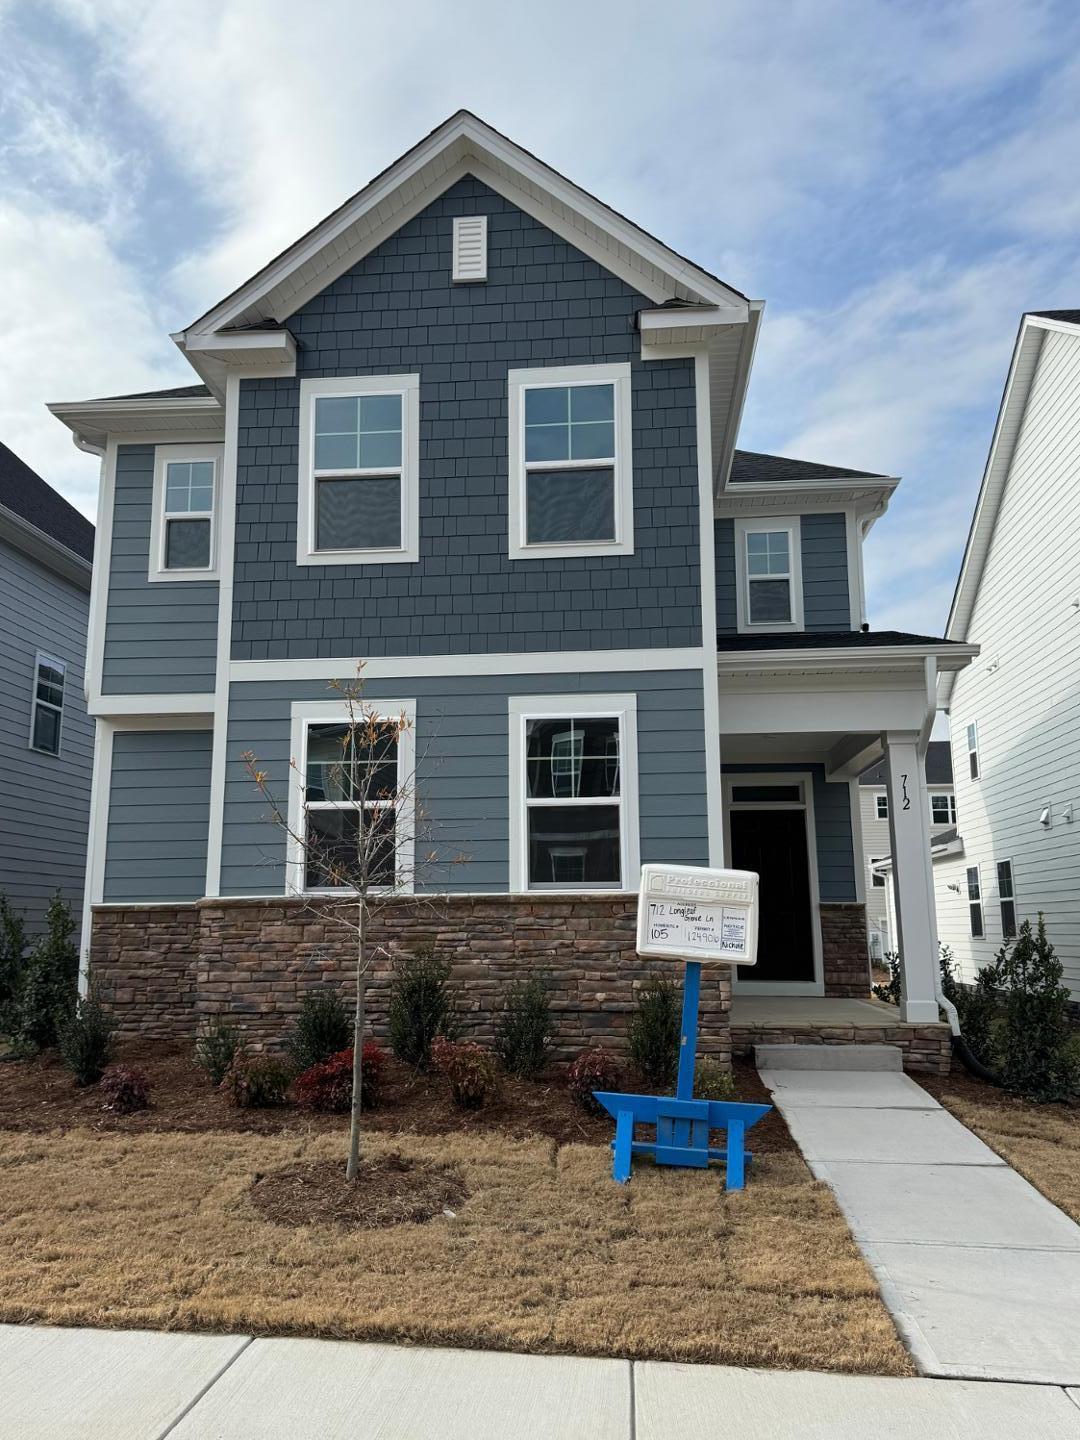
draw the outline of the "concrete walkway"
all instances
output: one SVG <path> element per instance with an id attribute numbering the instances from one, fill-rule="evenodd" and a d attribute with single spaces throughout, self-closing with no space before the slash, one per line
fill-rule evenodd
<path id="1" fill-rule="evenodd" d="M 776 1047 L 759 1048 L 758 1068 L 815 1175 L 831 1185 L 922 1374 L 1080 1386 L 1080 1229 L 899 1069 L 899 1052 L 889 1047 Z M 828 1068 L 863 1064 L 873 1069 Z"/>
<path id="2" fill-rule="evenodd" d="M 935 1380 L 901 1380 L 653 1363 L 424 1349 L 325 1341 L 0 1326 L 0 1440 L 317 1440 L 626 1440 L 826 1440 L 1016 1440 L 1080 1440 L 1080 1397 L 1061 1388 Z"/>

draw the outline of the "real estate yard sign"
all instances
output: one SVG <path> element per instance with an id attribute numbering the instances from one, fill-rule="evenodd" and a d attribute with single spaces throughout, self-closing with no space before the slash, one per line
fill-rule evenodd
<path id="1" fill-rule="evenodd" d="M 636 950 L 641 956 L 677 957 L 705 965 L 753 965 L 756 961 L 758 921 L 758 876 L 754 872 L 671 865 L 647 865 L 642 867 L 639 897 Z"/>

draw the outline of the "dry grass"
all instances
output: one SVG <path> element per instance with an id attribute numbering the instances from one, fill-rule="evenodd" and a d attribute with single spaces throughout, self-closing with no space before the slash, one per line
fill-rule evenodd
<path id="1" fill-rule="evenodd" d="M 457 1217 L 378 1230 L 282 1227 L 259 1218 L 247 1193 L 255 1173 L 342 1153 L 338 1135 L 131 1134 L 74 1129 L 61 1133 L 4 1133 L 0 1162 L 0 1320 L 243 1331 L 391 1340 L 530 1351 L 632 1356 L 890 1374 L 912 1374 L 911 1365 L 828 1188 L 813 1181 L 799 1157 L 781 1152 L 761 1157 L 747 1191 L 727 1197 L 717 1175 L 639 1167 L 629 1188 L 611 1183 L 607 1148 L 485 1135 L 369 1137 L 369 1155 L 397 1148 L 416 1158 L 459 1166 L 470 1192 Z"/>
<path id="2" fill-rule="evenodd" d="M 1019 1100 L 999 1099 L 1000 1092 L 992 1092 L 994 1103 L 982 1103 L 950 1090 L 948 1081 L 944 1081 L 936 1092 L 938 1100 L 1065 1213 L 1080 1224 L 1080 1110 L 1060 1105 L 1041 1106 Z"/>

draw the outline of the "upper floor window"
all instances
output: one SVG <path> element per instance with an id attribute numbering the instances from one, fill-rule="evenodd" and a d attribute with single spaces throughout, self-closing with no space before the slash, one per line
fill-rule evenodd
<path id="1" fill-rule="evenodd" d="M 222 446 L 169 445 L 156 447 L 152 513 L 149 579 L 173 581 L 217 579 L 217 505 Z"/>
<path id="2" fill-rule="evenodd" d="M 629 364 L 620 364 L 509 371 L 509 555 L 514 558 L 632 553 L 633 547 L 633 507 L 631 437 L 631 385 Z"/>
<path id="3" fill-rule="evenodd" d="M 66 668 L 64 662 L 40 653 L 35 658 L 34 687 L 31 710 L 30 748 L 47 754 L 59 755 L 60 747 Z"/>
<path id="4" fill-rule="evenodd" d="M 1017 934 L 1017 923 L 1012 861 L 1008 860 L 998 861 L 996 866 L 998 886 L 1000 914 L 1003 939 L 1014 939 Z"/>
<path id="5" fill-rule="evenodd" d="M 957 815 L 956 811 L 955 798 L 951 793 L 939 792 L 930 795 L 931 815 L 932 824 L 943 826 L 952 826 L 956 824 Z"/>
<path id="6" fill-rule="evenodd" d="M 969 914 L 970 933 L 973 938 L 984 938 L 985 933 L 980 870 L 978 866 L 966 868 L 966 883 Z"/>
<path id="7" fill-rule="evenodd" d="M 299 497 L 297 556 L 298 564 L 340 564 L 414 562 L 419 558 L 418 533 L 419 375 L 305 380 L 301 382 Z"/>
<path id="8" fill-rule="evenodd" d="M 969 774 L 972 780 L 979 779 L 980 772 L 977 724 L 973 722 L 966 727 L 966 741 L 968 754 Z"/>
<path id="9" fill-rule="evenodd" d="M 781 631 L 802 629 L 803 623 L 801 568 L 801 532 L 799 519 L 781 522 L 737 520 L 736 527 L 738 581 L 737 592 L 737 619 L 740 632 L 759 630 Z"/>
<path id="10" fill-rule="evenodd" d="M 511 888 L 516 889 L 631 889 L 637 884 L 638 860 L 637 770 L 634 696 L 578 696 L 549 700 L 511 699 Z"/>
<path id="11" fill-rule="evenodd" d="M 880 820 L 887 820 L 889 816 L 888 796 L 887 793 L 877 795 L 875 799 L 876 811 L 876 818 Z"/>

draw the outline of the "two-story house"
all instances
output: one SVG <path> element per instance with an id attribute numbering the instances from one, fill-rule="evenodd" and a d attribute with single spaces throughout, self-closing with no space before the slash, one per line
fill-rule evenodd
<path id="1" fill-rule="evenodd" d="M 84 667 L 95 528 L 12 450 L 0 443 L 0 841 L 0 891 L 24 921 L 28 935 L 40 933 L 49 902 L 57 892 L 79 914 L 86 866 L 94 722 L 88 717 L 84 692 Z"/>
<path id="2" fill-rule="evenodd" d="M 878 962 L 895 949 L 892 941 L 896 921 L 890 919 L 889 876 L 875 864 L 889 855 L 889 803 L 884 764 L 880 762 L 861 775 L 859 790 L 866 890 L 866 912 L 870 957 Z M 949 741 L 940 740 L 929 743 L 925 760 L 925 770 L 929 800 L 932 849 L 942 838 L 955 830 L 957 819 Z"/>
<path id="3" fill-rule="evenodd" d="M 1042 912 L 1074 1001 L 1080 1001 L 1080 552 L 1073 542 L 1080 534 L 1075 488 L 1080 447 L 1080 310 L 1025 314 L 1021 321 L 948 622 L 948 636 L 981 646 L 981 658 L 963 675 L 943 676 L 940 699 L 949 716 L 960 831 L 951 844 L 936 847 L 934 875 L 940 938 L 952 948 L 967 983 L 1017 934 L 1018 925 Z"/>
<path id="4" fill-rule="evenodd" d="M 934 715 L 937 673 L 967 664 L 973 648 L 940 639 L 864 631 L 862 541 L 897 484 L 888 477 L 735 450 L 762 307 L 587 193 L 472 115 L 459 112 L 310 232 L 174 338 L 202 382 L 177 390 L 50 407 L 105 462 L 90 651 L 91 710 L 99 718 L 86 957 L 134 1028 L 174 1034 L 210 1011 L 234 1009 L 268 1039 L 311 981 L 348 972 L 348 960 L 302 899 L 320 880 L 268 820 L 242 756 L 253 751 L 297 828 L 345 841 L 364 817 L 322 783 L 346 716 L 330 682 L 348 682 L 363 660 L 367 700 L 414 720 L 393 761 L 424 797 L 437 853 L 467 857 L 424 885 L 439 904 L 402 900 L 385 923 L 388 948 L 434 939 L 459 962 L 481 1033 L 515 967 L 542 967 L 555 989 L 563 1049 L 620 1033 L 641 966 L 632 948 L 636 885 L 642 862 L 730 863 L 760 871 L 764 899 L 759 964 L 734 982 L 739 1044 L 775 1004 L 864 1005 L 867 969 L 857 775 L 886 756 L 908 983 L 898 1033 L 914 1054 L 938 1018 L 923 756 Z M 727 981 L 707 1002 L 706 1043 L 725 1054 L 733 1031 Z"/>

